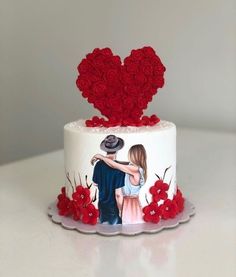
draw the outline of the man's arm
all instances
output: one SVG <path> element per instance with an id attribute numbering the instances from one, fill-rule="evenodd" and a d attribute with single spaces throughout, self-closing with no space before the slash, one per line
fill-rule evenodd
<path id="1" fill-rule="evenodd" d="M 130 165 L 122 164 L 112 160 L 111 159 L 99 154 L 97 154 L 92 158 L 95 159 L 95 158 L 104 161 L 107 165 L 111 167 L 119 170 L 125 173 L 127 173 L 131 175 L 136 175 L 134 174 L 138 173 L 138 167 L 134 165 Z"/>

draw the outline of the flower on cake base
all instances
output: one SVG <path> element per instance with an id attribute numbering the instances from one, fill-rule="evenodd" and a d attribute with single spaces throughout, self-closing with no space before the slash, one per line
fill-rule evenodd
<path id="1" fill-rule="evenodd" d="M 156 203 L 153 202 L 151 203 L 147 206 L 146 205 L 143 209 L 144 216 L 143 218 L 145 222 L 147 222 L 158 223 L 160 219 L 161 213 L 161 211 Z"/>
<path id="2" fill-rule="evenodd" d="M 65 187 L 62 187 L 61 192 L 62 193 L 58 195 L 57 200 L 58 198 L 57 207 L 59 211 L 59 215 L 68 216 L 72 214 L 71 206 L 70 204 L 71 200 L 66 196 L 66 192 Z"/>
<path id="3" fill-rule="evenodd" d="M 158 202 L 160 200 L 166 200 L 168 196 L 167 194 L 168 188 L 169 190 L 169 185 L 162 180 L 160 179 L 161 180 L 157 180 L 153 186 L 149 188 L 150 193 L 152 194 L 153 202 Z"/>
<path id="4" fill-rule="evenodd" d="M 161 214 L 161 218 L 167 220 L 165 219 L 174 218 L 178 212 L 178 208 L 176 202 L 173 200 L 167 199 L 167 201 L 166 199 L 162 205 L 160 205 Z"/>
<path id="5" fill-rule="evenodd" d="M 90 203 L 91 202 L 90 195 L 90 191 L 89 189 L 84 187 L 81 185 L 80 185 L 76 187 L 76 190 L 72 195 L 73 200 L 77 203 L 79 207 L 82 207 Z"/>
<path id="6" fill-rule="evenodd" d="M 81 177 L 80 179 L 79 186 L 77 182 L 74 173 L 74 186 L 73 184 L 68 171 L 66 174 L 67 179 L 70 184 L 72 188 L 73 193 L 72 194 L 72 198 L 68 197 L 66 193 L 66 188 L 62 186 L 61 192 L 56 199 L 58 199 L 57 206 L 59 215 L 63 216 L 72 217 L 76 221 L 82 220 L 86 224 L 96 224 L 99 213 L 98 211 L 92 203 L 96 201 L 97 197 L 97 189 L 93 198 L 91 200 L 91 193 L 90 189 L 93 184 L 89 185 L 87 179 L 87 174 L 85 178 L 87 188 L 82 186 Z"/>
<path id="7" fill-rule="evenodd" d="M 95 225 L 97 223 L 97 219 L 99 215 L 99 213 L 98 209 L 96 209 L 94 205 L 90 203 L 86 207 L 82 209 L 82 215 L 81 219 L 83 223 L 88 224 Z"/>
<path id="8" fill-rule="evenodd" d="M 176 203 L 177 204 L 178 212 L 179 213 L 183 211 L 184 207 L 184 201 L 185 201 L 180 190 L 178 189 L 177 188 L 177 192 L 173 199 Z"/>
<path id="9" fill-rule="evenodd" d="M 80 210 L 82 209 L 78 204 L 76 201 L 72 200 L 71 199 L 70 207 L 71 205 L 72 216 L 75 221 L 79 221 L 81 218 L 82 211 Z"/>

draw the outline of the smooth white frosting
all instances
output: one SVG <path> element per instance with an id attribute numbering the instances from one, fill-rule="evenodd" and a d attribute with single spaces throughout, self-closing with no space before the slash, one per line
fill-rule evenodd
<path id="1" fill-rule="evenodd" d="M 170 166 L 172 167 L 166 173 L 165 181 L 168 183 L 172 180 L 168 193 L 168 196 L 171 200 L 176 190 L 176 129 L 175 125 L 171 122 L 161 120 L 159 123 L 154 126 L 134 127 L 112 127 L 108 128 L 102 127 L 85 127 L 85 120 L 79 120 L 77 121 L 66 124 L 64 128 L 64 146 L 65 168 L 65 172 L 68 172 L 72 181 L 75 179 L 79 182 L 79 174 L 81 178 L 84 186 L 85 184 L 85 176 L 88 175 L 88 184 L 92 183 L 93 166 L 91 165 L 90 161 L 93 156 L 98 153 L 105 155 L 105 153 L 100 148 L 100 144 L 108 134 L 114 134 L 124 140 L 125 144 L 123 148 L 117 153 L 117 160 L 124 161 L 128 161 L 128 151 L 131 146 L 135 144 L 143 144 L 147 153 L 147 168 L 148 177 L 146 182 L 140 191 L 140 199 L 142 206 L 147 206 L 146 195 L 150 203 L 151 199 L 151 196 L 148 189 L 154 184 L 157 179 L 156 174 L 162 177 L 166 168 Z M 65 178 L 66 182 L 67 190 L 70 194 L 72 190 L 67 178 Z M 96 189 L 92 188 L 92 192 Z"/>

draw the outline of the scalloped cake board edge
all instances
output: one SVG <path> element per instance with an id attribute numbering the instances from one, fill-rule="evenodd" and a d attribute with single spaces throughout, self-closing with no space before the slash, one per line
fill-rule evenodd
<path id="1" fill-rule="evenodd" d="M 56 204 L 56 202 L 50 204 L 48 208 L 48 214 L 51 218 L 52 222 L 57 223 L 55 224 L 60 224 L 63 228 L 71 230 L 76 230 L 82 233 L 89 234 L 97 234 L 105 236 L 123 235 L 127 236 L 131 236 L 138 235 L 144 233 L 157 233 L 161 231 L 167 229 L 177 228 L 180 224 L 188 222 L 195 213 L 195 207 L 191 202 L 186 199 L 185 202 L 185 207 L 183 211 L 177 215 L 174 219 L 162 220 L 157 224 L 150 223 L 134 224 L 118 225 L 100 224 L 92 225 L 84 224 L 81 222 L 75 221 L 71 218 L 58 215 Z"/>

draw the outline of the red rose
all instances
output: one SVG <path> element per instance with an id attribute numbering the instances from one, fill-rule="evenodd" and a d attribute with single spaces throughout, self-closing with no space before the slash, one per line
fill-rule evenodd
<path id="1" fill-rule="evenodd" d="M 101 100 L 98 100 L 100 101 L 96 101 L 94 104 L 94 107 L 99 109 L 103 115 L 109 115 L 109 111 L 106 109 L 105 102 Z"/>
<path id="2" fill-rule="evenodd" d="M 140 118 L 142 115 L 142 111 L 137 107 L 134 109 L 133 110 L 131 115 L 133 119 L 140 119 Z"/>
<path id="3" fill-rule="evenodd" d="M 92 120 L 86 120 L 85 123 L 86 126 L 89 127 L 94 127 L 93 124 Z"/>
<path id="4" fill-rule="evenodd" d="M 77 79 L 76 83 L 78 88 L 82 91 L 87 90 L 88 90 L 91 84 L 90 80 L 89 79 L 85 77 L 79 76 Z"/>
<path id="5" fill-rule="evenodd" d="M 163 87 L 164 83 L 164 78 L 160 76 L 155 76 L 155 78 L 153 80 L 154 85 L 158 88 L 159 88 Z M 156 88 L 155 91 L 156 93 Z"/>
<path id="6" fill-rule="evenodd" d="M 147 222 L 158 223 L 160 219 L 161 213 L 161 212 L 157 204 L 152 202 L 153 203 L 151 203 L 147 206 L 143 208 L 144 217 L 143 218 L 145 222 Z"/>
<path id="7" fill-rule="evenodd" d="M 165 67 L 160 63 L 159 63 L 155 65 L 154 68 L 154 75 L 161 75 L 162 77 L 163 73 L 164 71 L 165 73 Z"/>
<path id="8" fill-rule="evenodd" d="M 90 72 L 88 71 L 92 70 L 92 67 L 88 60 L 84 59 L 83 59 L 80 64 L 79 64 L 77 68 L 79 73 L 81 73 L 79 74 Z"/>
<path id="9" fill-rule="evenodd" d="M 72 195 L 73 200 L 77 202 L 78 206 L 82 207 L 86 205 L 91 202 L 90 195 L 90 190 L 87 188 L 85 188 L 81 185 L 80 185 L 76 187 L 76 190 Z"/>
<path id="10" fill-rule="evenodd" d="M 134 103 L 133 98 L 129 96 L 125 96 L 123 99 L 123 103 L 126 103 L 126 105 L 128 108 L 126 112 L 125 111 L 124 109 L 123 112 L 124 110 L 124 114 L 126 114 L 131 110 L 134 105 Z"/>
<path id="11" fill-rule="evenodd" d="M 142 126 L 148 126 L 149 124 L 149 117 L 147 116 L 143 116 L 141 120 L 142 124 Z"/>
<path id="12" fill-rule="evenodd" d="M 100 53 L 105 56 L 112 56 L 113 54 L 110 48 L 102 48 L 104 49 L 100 49 Z"/>
<path id="13" fill-rule="evenodd" d="M 105 78 L 108 82 L 112 82 L 117 81 L 118 77 L 118 71 L 114 69 L 110 69 L 112 70 L 108 70 L 106 73 Z"/>
<path id="14" fill-rule="evenodd" d="M 134 79 L 132 74 L 128 73 L 125 71 L 123 71 L 122 76 L 122 81 L 124 84 L 128 84 L 128 85 L 133 83 L 133 81 Z"/>
<path id="15" fill-rule="evenodd" d="M 88 102 L 92 104 L 93 102 L 94 104 L 94 100 L 96 99 L 96 96 L 94 95 L 89 95 L 88 98 Z"/>
<path id="16" fill-rule="evenodd" d="M 142 98 L 138 98 L 137 101 L 137 105 L 142 109 L 146 109 L 147 107 L 148 101 L 147 103 L 146 99 Z"/>
<path id="17" fill-rule="evenodd" d="M 93 91 L 96 95 L 96 96 L 100 97 L 99 96 L 103 95 L 106 89 L 107 88 L 105 83 L 101 81 L 96 82 L 93 86 Z"/>
<path id="18" fill-rule="evenodd" d="M 136 49 L 138 50 L 132 50 L 131 53 L 132 58 L 136 60 L 141 60 L 143 57 L 143 51 L 140 49 Z"/>
<path id="19" fill-rule="evenodd" d="M 100 81 L 101 79 L 99 75 L 100 74 L 97 74 L 89 72 L 90 73 L 88 73 L 85 75 L 88 80 L 90 80 L 91 83 L 94 83 Z"/>
<path id="20" fill-rule="evenodd" d="M 161 217 L 164 219 L 174 218 L 178 212 L 178 208 L 176 202 L 173 200 L 167 199 L 167 201 L 166 199 L 162 205 L 160 205 L 161 215 Z"/>
<path id="21" fill-rule="evenodd" d="M 145 56 L 152 57 L 156 55 L 156 54 L 153 48 L 151 47 L 143 47 L 142 52 L 143 52 Z"/>
<path id="22" fill-rule="evenodd" d="M 153 71 L 153 68 L 151 64 L 145 64 L 147 65 L 143 65 L 142 70 L 144 74 L 148 75 L 152 75 Z"/>
<path id="23" fill-rule="evenodd" d="M 99 68 L 101 70 L 105 67 L 104 62 L 104 57 L 101 55 L 97 56 L 95 59 L 94 58 L 92 62 L 94 66 Z"/>
<path id="24" fill-rule="evenodd" d="M 137 100 L 133 97 L 135 96 L 136 98 L 140 93 L 140 88 L 136 86 L 128 86 L 127 89 L 131 97 L 135 100 Z"/>
<path id="25" fill-rule="evenodd" d="M 135 82 L 139 85 L 144 85 L 142 84 L 146 83 L 147 80 L 144 74 L 140 72 L 136 73 L 134 76 Z"/>
<path id="26" fill-rule="evenodd" d="M 118 111 L 120 113 L 122 111 L 122 107 L 120 103 L 120 98 L 114 98 L 112 97 L 107 100 L 107 101 L 111 109 L 112 110 L 116 112 L 114 113 L 116 116 Z"/>
<path id="27" fill-rule="evenodd" d="M 128 62 L 130 63 L 126 63 L 126 70 L 127 72 L 133 74 L 131 73 L 135 73 L 138 72 L 139 68 L 139 67 L 138 63 L 134 62 Z"/>
<path id="28" fill-rule="evenodd" d="M 97 219 L 99 215 L 99 211 L 97 210 L 93 204 L 89 204 L 84 208 L 82 210 L 82 217 L 81 219 L 84 224 L 88 224 L 95 225 L 97 223 Z"/>
<path id="29" fill-rule="evenodd" d="M 111 60 L 114 64 L 114 65 L 119 66 L 121 65 L 121 61 L 119 56 L 113 56 L 112 55 Z"/>

